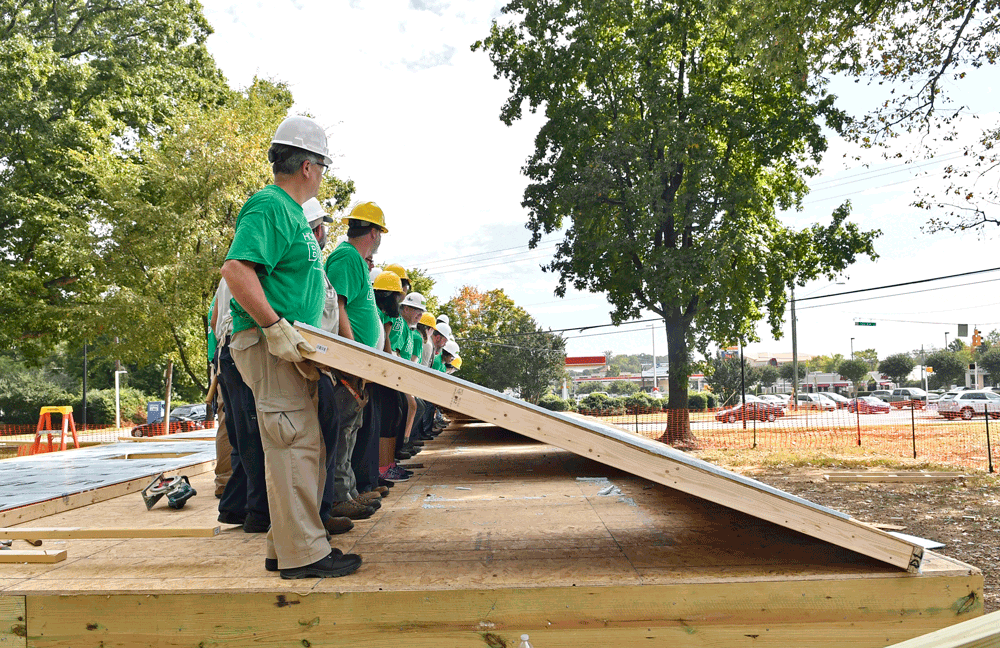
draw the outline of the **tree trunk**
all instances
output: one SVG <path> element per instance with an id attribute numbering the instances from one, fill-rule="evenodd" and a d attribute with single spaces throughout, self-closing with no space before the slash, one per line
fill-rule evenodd
<path id="1" fill-rule="evenodd" d="M 668 415 L 667 426 L 659 440 L 664 443 L 682 449 L 693 449 L 697 447 L 697 440 L 690 430 L 688 387 L 688 355 L 686 335 L 686 329 L 689 324 L 681 317 L 675 318 L 664 318 L 667 339 L 669 372 L 668 381 Z"/>

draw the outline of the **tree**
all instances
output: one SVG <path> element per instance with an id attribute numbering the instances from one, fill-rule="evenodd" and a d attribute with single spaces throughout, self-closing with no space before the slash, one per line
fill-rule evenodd
<path id="1" fill-rule="evenodd" d="M 524 170 L 530 181 L 522 204 L 528 209 L 533 248 L 544 234 L 566 230 L 548 270 L 559 275 L 556 294 L 564 296 L 567 286 L 607 294 L 615 323 L 638 317 L 645 308 L 663 318 L 666 327 L 669 369 L 668 423 L 662 440 L 681 446 L 693 444 L 687 411 L 691 345 L 706 350 L 708 342 L 755 341 L 754 325 L 766 312 L 774 333 L 779 336 L 788 287 L 823 274 L 832 278 L 862 253 L 874 257 L 873 241 L 878 232 L 865 232 L 846 222 L 849 206 L 837 207 L 829 224 L 792 232 L 780 223 L 775 208 L 798 207 L 826 144 L 820 121 L 838 130 L 845 122 L 819 79 L 813 77 L 800 53 L 803 38 L 788 30 L 782 44 L 753 19 L 757 3 L 744 0 L 620 3 L 586 0 L 552 3 L 541 0 L 511 0 L 501 11 L 516 18 L 505 26 L 495 22 L 488 38 L 472 47 L 488 51 L 498 75 L 509 79 L 511 93 L 500 114 L 507 125 L 520 118 L 524 107 L 544 110 L 546 118 Z"/>
<path id="2" fill-rule="evenodd" d="M 794 371 L 794 367 L 793 363 L 787 363 L 780 365 L 778 369 L 780 377 L 784 380 L 790 382 L 793 380 Z M 800 363 L 798 366 L 798 376 L 799 380 L 803 379 L 806 375 L 806 369 L 804 363 Z"/>
<path id="3" fill-rule="evenodd" d="M 561 336 L 542 330 L 525 310 L 516 305 L 500 288 L 483 293 L 470 286 L 465 286 L 440 309 L 449 316 L 453 332 L 461 346 L 462 366 L 462 377 L 470 381 L 498 391 L 509 389 L 517 391 L 522 399 L 535 403 L 547 391 L 550 385 L 563 377 L 565 362 L 565 342 Z"/>
<path id="4" fill-rule="evenodd" d="M 779 378 L 779 372 L 777 368 L 769 364 L 768 364 L 758 368 L 758 381 L 765 390 L 771 387 Z"/>
<path id="5" fill-rule="evenodd" d="M 879 364 L 878 370 L 883 374 L 887 375 L 895 383 L 900 383 L 904 381 L 913 369 L 915 364 L 912 358 L 908 354 L 902 353 L 889 355 L 883 360 Z"/>
<path id="6" fill-rule="evenodd" d="M 411 291 L 420 293 L 426 300 L 426 311 L 435 316 L 440 310 L 440 304 L 438 298 L 433 293 L 433 289 L 436 281 L 423 270 L 418 268 L 407 269 L 407 274 L 411 283 Z"/>
<path id="7" fill-rule="evenodd" d="M 878 365 L 878 356 L 875 349 L 866 349 L 855 352 L 855 359 L 865 361 L 868 365 L 870 371 L 875 370 Z"/>
<path id="8" fill-rule="evenodd" d="M 978 361 L 979 367 L 986 371 L 992 383 L 995 384 L 1000 383 L 1000 348 L 994 347 L 981 355 Z"/>
<path id="9" fill-rule="evenodd" d="M 131 155 L 136 138 L 154 136 L 181 105 L 215 106 L 231 94 L 204 43 L 211 30 L 197 3 L 184 0 L 93 2 L 54 0 L 47 2 L 5 3 L 0 13 L 4 27 L 0 32 L 0 179 L 0 338 L 3 348 L 17 347 L 37 358 L 77 327 L 73 307 L 80 301 L 94 300 L 104 291 L 93 274 L 93 207 L 98 198 L 93 178 L 84 167 L 84 157 L 99 153 Z"/>
<path id="10" fill-rule="evenodd" d="M 839 364 L 839 374 L 851 382 L 855 388 L 855 392 L 857 392 L 859 383 L 863 381 L 868 374 L 870 370 L 868 365 L 865 361 L 857 359 L 845 360 Z"/>
<path id="11" fill-rule="evenodd" d="M 272 134 L 292 104 L 292 96 L 283 85 L 260 80 L 222 106 L 206 110 L 195 104 L 180 109 L 167 120 L 156 137 L 141 137 L 136 145 L 138 155 L 124 158 L 112 152 L 92 155 L 83 160 L 101 199 L 93 208 L 93 221 L 98 232 L 91 261 L 96 284 L 102 287 L 101 295 L 76 305 L 74 336 L 95 340 L 97 354 L 143 365 L 171 357 L 179 370 L 174 379 L 207 392 L 205 332 L 208 326 L 208 313 L 219 279 L 218 270 L 227 254 L 241 206 L 253 194 L 272 180 L 266 154 Z M 328 174 L 319 197 L 335 209 L 347 206 L 354 185 Z M 121 344 L 109 346 L 116 338 Z"/>
<path id="12" fill-rule="evenodd" d="M 939 350 L 926 358 L 925 364 L 933 368 L 933 373 L 928 376 L 928 385 L 932 388 L 947 388 L 953 384 L 957 384 L 964 376 L 968 366 L 958 354 L 945 350 Z"/>
<path id="13" fill-rule="evenodd" d="M 725 357 L 720 353 L 709 361 L 709 374 L 706 379 L 713 392 L 718 394 L 723 404 L 730 404 L 739 402 L 743 389 L 744 384 L 748 387 L 759 381 L 758 370 L 750 365 L 745 359 L 741 362 L 739 357 Z"/>

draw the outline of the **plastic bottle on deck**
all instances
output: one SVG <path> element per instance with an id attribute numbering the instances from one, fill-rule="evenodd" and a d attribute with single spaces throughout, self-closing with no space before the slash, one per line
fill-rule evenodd
<path id="1" fill-rule="evenodd" d="M 530 643 L 528 634 L 522 634 L 520 638 L 520 643 L 518 648 L 533 648 L 532 644 Z"/>

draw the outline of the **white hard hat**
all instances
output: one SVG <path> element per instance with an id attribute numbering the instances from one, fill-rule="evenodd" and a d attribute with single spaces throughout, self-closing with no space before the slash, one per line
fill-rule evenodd
<path id="1" fill-rule="evenodd" d="M 438 322 L 435 328 L 437 332 L 446 338 L 450 340 L 452 336 L 452 330 L 447 322 Z"/>
<path id="2" fill-rule="evenodd" d="M 401 306 L 408 306 L 422 311 L 426 311 L 426 299 L 420 293 L 412 292 L 405 297 L 401 303 Z"/>
<path id="3" fill-rule="evenodd" d="M 369 275 L 370 283 L 374 284 L 376 278 L 384 271 L 380 268 L 376 267 L 371 270 Z"/>
<path id="4" fill-rule="evenodd" d="M 446 314 L 442 314 L 438 316 L 436 320 L 438 323 L 442 322 L 446 324 L 450 324 L 450 320 L 448 316 Z"/>
<path id="5" fill-rule="evenodd" d="M 318 124 L 310 118 L 302 116 L 289 116 L 278 127 L 272 139 L 272 144 L 283 144 L 300 148 L 323 157 L 323 163 L 330 167 L 334 162 L 329 156 L 326 133 Z"/>
<path id="6" fill-rule="evenodd" d="M 318 199 L 314 197 L 302 204 L 302 206 L 305 218 L 309 224 L 310 228 L 314 228 L 322 222 L 327 223 L 334 222 L 324 209 Z"/>
<path id="7" fill-rule="evenodd" d="M 459 352 L 459 345 L 454 340 L 450 339 L 445 345 L 443 350 L 453 356 L 458 356 Z"/>

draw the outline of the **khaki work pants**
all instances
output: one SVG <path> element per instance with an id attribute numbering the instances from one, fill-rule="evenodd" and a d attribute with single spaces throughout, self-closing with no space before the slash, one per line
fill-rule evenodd
<path id="1" fill-rule="evenodd" d="M 267 352 L 266 338 L 255 328 L 235 333 L 229 345 L 234 363 L 254 395 L 263 449 L 271 529 L 268 533 L 267 558 L 277 558 L 279 569 L 299 567 L 314 563 L 330 554 L 331 548 L 319 512 L 325 481 L 325 452 L 317 412 L 317 384 L 302 377 L 292 364 Z"/>
<path id="2" fill-rule="evenodd" d="M 231 459 L 232 448 L 229 440 L 226 422 L 226 412 L 220 395 L 216 400 L 217 423 L 216 438 L 215 495 L 221 498 L 227 483 L 233 474 Z"/>

